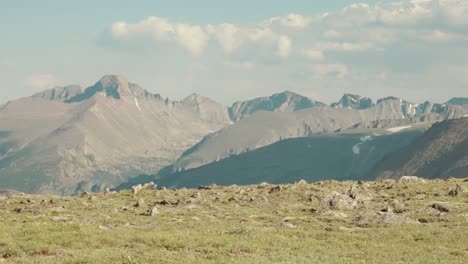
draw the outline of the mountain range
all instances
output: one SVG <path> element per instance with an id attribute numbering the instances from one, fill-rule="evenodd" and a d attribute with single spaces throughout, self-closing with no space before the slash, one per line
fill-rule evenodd
<path id="1" fill-rule="evenodd" d="M 427 102 L 416 104 L 394 97 L 379 99 L 374 103 L 370 98 L 347 94 L 337 102 L 330 105 L 288 91 L 270 96 L 234 103 L 230 108 L 200 95 L 193 94 L 180 101 L 170 101 L 148 91 L 120 76 L 108 74 L 87 89 L 76 85 L 54 88 L 0 105 L 0 189 L 12 189 L 30 193 L 75 194 L 84 191 L 97 191 L 125 184 L 140 175 L 146 175 L 170 186 L 186 186 L 212 182 L 241 184 L 259 181 L 286 182 L 302 178 L 312 181 L 320 179 L 346 179 L 363 177 L 374 170 L 373 165 L 387 160 L 392 153 L 408 147 L 429 132 L 424 132 L 435 122 L 461 118 L 468 115 L 468 99 L 455 98 L 443 104 Z M 381 176 L 378 172 L 378 177 L 393 177 L 395 174 Z M 388 172 L 387 165 L 377 165 L 383 168 Z M 344 165 L 329 171 L 338 164 Z"/>

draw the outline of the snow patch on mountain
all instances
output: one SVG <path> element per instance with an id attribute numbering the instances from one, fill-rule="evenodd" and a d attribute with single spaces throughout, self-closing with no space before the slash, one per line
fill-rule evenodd
<path id="1" fill-rule="evenodd" d="M 360 153 L 360 146 L 366 142 L 371 141 L 373 139 L 372 136 L 365 136 L 360 138 L 360 142 L 352 147 L 352 150 L 355 155 L 359 155 Z"/>
<path id="2" fill-rule="evenodd" d="M 387 129 L 388 132 L 394 133 L 407 129 L 413 127 L 411 126 L 398 126 L 400 127 L 396 127 Z"/>
<path id="3" fill-rule="evenodd" d="M 142 110 L 136 97 L 134 97 L 135 104 L 136 106 L 139 110 L 141 113 Z"/>

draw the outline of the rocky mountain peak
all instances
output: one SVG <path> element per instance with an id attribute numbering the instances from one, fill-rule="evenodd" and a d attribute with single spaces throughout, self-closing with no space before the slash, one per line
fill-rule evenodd
<path id="1" fill-rule="evenodd" d="M 37 98 L 41 98 L 52 101 L 57 101 L 55 100 L 61 101 L 69 99 L 75 96 L 83 91 L 82 87 L 78 85 L 69 85 L 71 86 L 59 87 L 55 87 L 35 94 L 31 97 Z"/>
<path id="2" fill-rule="evenodd" d="M 231 117 L 235 122 L 258 111 L 289 112 L 293 112 L 312 107 L 317 106 L 321 106 L 325 105 L 325 104 L 306 97 L 293 92 L 287 91 L 282 92 L 274 94 L 268 97 L 261 97 L 254 99 L 246 101 L 235 102 L 229 109 Z"/>
<path id="3" fill-rule="evenodd" d="M 350 94 L 344 94 L 340 101 L 336 103 L 334 103 L 330 106 L 337 108 L 347 108 L 359 110 L 362 109 L 366 109 L 371 107 L 374 105 L 373 100 L 367 97 L 361 97 L 360 95 Z"/>
<path id="4" fill-rule="evenodd" d="M 107 97 L 110 97 L 116 99 L 121 99 L 121 97 L 131 96 L 132 97 L 156 97 L 160 99 L 160 96 L 151 94 L 147 91 L 135 84 L 128 82 L 123 76 L 117 75 L 105 75 L 97 82 L 93 86 L 89 87 L 84 91 L 64 101 L 67 103 L 71 103 L 80 102 L 89 99 L 97 94 L 101 94 Z"/>

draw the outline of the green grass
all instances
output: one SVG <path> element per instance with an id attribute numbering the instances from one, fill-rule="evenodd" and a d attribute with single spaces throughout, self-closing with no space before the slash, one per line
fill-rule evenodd
<path id="1" fill-rule="evenodd" d="M 390 181 L 370 182 L 368 186 L 359 186 L 358 208 L 331 213 L 320 206 L 320 200 L 332 191 L 346 193 L 353 182 L 322 182 L 314 184 L 298 184 L 284 185 L 281 192 L 268 193 L 273 186 L 216 187 L 209 190 L 144 190 L 135 197 L 129 192 L 91 194 L 80 197 L 20 196 L 0 198 L 0 263 L 468 263 L 468 196 L 466 192 L 456 197 L 447 196 L 448 191 L 458 184 L 468 188 L 468 183 L 461 179 L 432 181 L 422 184 L 403 185 Z M 405 204 L 403 211 L 395 214 L 417 222 L 407 223 L 382 224 L 373 218 L 394 198 Z M 152 217 L 147 214 L 147 210 L 164 200 L 174 204 L 168 205 L 158 205 L 159 214 Z M 435 202 L 440 202 L 450 209 L 448 213 L 441 213 L 429 207 Z M 142 207 L 133 207 L 138 199 L 145 199 Z M 198 198 L 191 197 L 196 191 L 200 194 Z M 233 196 L 237 200 L 228 202 Z"/>

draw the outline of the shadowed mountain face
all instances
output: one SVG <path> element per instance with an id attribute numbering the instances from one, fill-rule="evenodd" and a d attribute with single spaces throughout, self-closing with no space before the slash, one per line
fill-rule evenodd
<path id="1" fill-rule="evenodd" d="M 428 124 L 424 124 L 393 133 L 385 129 L 373 129 L 355 130 L 348 133 L 339 133 L 319 134 L 304 138 L 286 139 L 264 147 L 237 155 L 233 155 L 225 159 L 196 168 L 161 176 L 156 178 L 158 184 L 170 187 L 194 187 L 213 184 L 228 185 L 235 184 L 240 185 L 257 184 L 264 182 L 278 184 L 293 183 L 303 179 L 309 182 L 324 180 L 354 180 L 364 178 L 375 163 L 386 155 L 403 147 L 417 137 L 423 134 Z"/>
<path id="2" fill-rule="evenodd" d="M 196 101 L 170 102 L 150 93 L 136 85 L 128 82 L 121 76 L 105 76 L 94 85 L 84 90 L 69 87 L 57 88 L 25 98 L 10 102 L 0 109 L 0 178 L 0 187 L 35 193 L 39 192 L 46 193 L 71 194 L 81 191 L 115 186 L 133 176 L 145 173 L 152 173 L 169 164 L 186 149 L 199 141 L 202 137 L 231 123 L 226 107 L 201 97 Z"/>
<path id="3" fill-rule="evenodd" d="M 454 105 L 468 105 L 468 98 L 455 97 L 457 98 L 453 98 L 446 102 L 448 103 L 445 104 Z"/>
<path id="4" fill-rule="evenodd" d="M 433 122 L 442 120 L 462 117 L 468 113 L 468 106 L 433 104 L 428 102 L 421 104 L 415 104 L 393 97 L 389 97 L 380 100 L 372 107 L 356 110 L 357 109 L 323 106 L 318 106 L 294 112 L 273 112 L 259 111 L 239 121 L 234 125 L 207 136 L 197 144 L 185 152 L 172 166 L 169 170 L 173 173 L 195 168 L 220 160 L 274 143 L 282 139 L 304 137 L 319 133 L 328 133 L 343 130 L 354 126 L 369 127 L 380 127 L 384 125 L 396 127 L 415 124 L 421 122 Z"/>
<path id="5" fill-rule="evenodd" d="M 468 174 L 468 118 L 464 118 L 444 121 L 436 124 L 423 135 L 404 148 L 399 151 L 389 155 L 379 162 L 368 176 L 368 178 L 398 178 L 405 175 L 415 175 L 430 178 L 459 177 L 466 177 Z"/>

